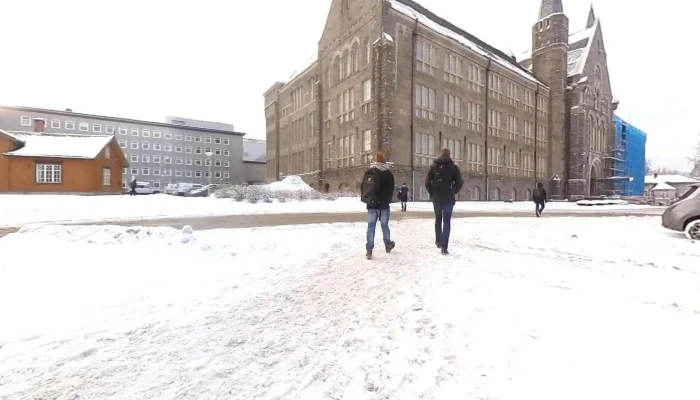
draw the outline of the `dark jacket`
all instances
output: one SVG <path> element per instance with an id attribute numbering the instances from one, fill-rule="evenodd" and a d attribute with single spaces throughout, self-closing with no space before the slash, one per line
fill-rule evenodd
<path id="1" fill-rule="evenodd" d="M 137 187 L 137 183 L 136 180 L 132 180 L 129 185 L 129 186 L 133 191 Z"/>
<path id="2" fill-rule="evenodd" d="M 455 201 L 455 194 L 461 190 L 463 185 L 463 180 L 459 167 L 448 157 L 439 157 L 432 165 L 425 181 L 425 186 L 433 202 Z M 438 174 L 440 178 L 436 181 Z"/>
<path id="3" fill-rule="evenodd" d="M 547 200 L 547 195 L 546 191 L 543 187 L 539 187 L 533 190 L 533 201 L 536 202 L 546 202 Z"/>
<path id="4" fill-rule="evenodd" d="M 381 210 L 389 208 L 392 201 L 395 189 L 395 183 L 393 173 L 388 169 L 384 170 L 378 169 L 377 170 L 379 177 L 379 206 L 373 206 L 367 205 L 367 209 L 376 209 Z"/>
<path id="5" fill-rule="evenodd" d="M 402 186 L 399 191 L 398 196 L 399 200 L 405 202 L 409 201 L 408 200 L 408 187 L 404 186 Z"/>

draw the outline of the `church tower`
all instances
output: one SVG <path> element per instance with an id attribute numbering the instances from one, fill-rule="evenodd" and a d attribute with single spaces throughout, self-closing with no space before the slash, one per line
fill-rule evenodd
<path id="1" fill-rule="evenodd" d="M 569 46 L 568 42 L 569 32 L 569 20 L 564 14 L 563 6 L 561 0 L 541 0 L 539 19 L 532 28 L 532 69 L 535 76 L 550 88 L 549 107 L 547 115 L 548 121 L 537 122 L 548 128 L 547 150 L 548 154 L 547 171 L 547 182 L 553 198 L 564 198 L 566 193 L 564 184 L 567 180 L 568 172 L 566 148 L 567 134 L 566 117 L 567 57 Z"/>

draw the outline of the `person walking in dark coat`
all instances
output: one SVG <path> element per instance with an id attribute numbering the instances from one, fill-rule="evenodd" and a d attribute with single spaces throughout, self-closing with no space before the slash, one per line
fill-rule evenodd
<path id="1" fill-rule="evenodd" d="M 536 188 L 533 192 L 533 200 L 536 206 L 536 217 L 540 217 L 545 207 L 545 203 L 547 202 L 547 194 L 541 182 L 538 182 Z"/>
<path id="2" fill-rule="evenodd" d="M 129 186 L 131 190 L 130 191 L 130 196 L 134 196 L 138 193 L 136 193 L 137 182 L 135 176 L 130 183 Z"/>
<path id="3" fill-rule="evenodd" d="M 390 211 L 390 205 L 392 201 L 395 190 L 394 176 L 390 170 L 390 166 L 387 162 L 385 155 L 378 151 L 375 156 L 376 161 L 371 164 L 370 169 L 365 172 L 361 188 L 361 200 L 367 205 L 368 215 L 368 220 L 366 250 L 366 255 L 367 259 L 371 259 L 373 253 L 376 227 L 378 220 L 380 223 L 386 252 L 390 253 L 395 246 L 395 242 L 391 241 L 389 225 Z"/>
<path id="4" fill-rule="evenodd" d="M 401 203 L 402 212 L 406 212 L 407 211 L 407 207 L 408 195 L 409 190 L 405 183 L 403 183 L 402 187 L 399 189 L 398 196 Z"/>
<path id="5" fill-rule="evenodd" d="M 433 203 L 435 215 L 435 243 L 443 255 L 449 254 L 448 250 L 451 227 L 451 219 L 455 201 L 455 195 L 462 189 L 463 181 L 459 167 L 455 165 L 450 157 L 450 149 L 443 149 L 440 156 L 432 165 L 425 181 L 425 186 Z"/>

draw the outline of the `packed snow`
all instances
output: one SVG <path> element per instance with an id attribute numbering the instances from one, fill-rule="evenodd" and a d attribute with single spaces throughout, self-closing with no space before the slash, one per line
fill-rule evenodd
<path id="1" fill-rule="evenodd" d="M 304 182 L 302 178 L 298 176 L 286 176 L 283 180 L 271 183 L 265 186 L 270 190 L 274 192 L 279 191 L 313 191 L 314 189 Z"/>
<path id="2" fill-rule="evenodd" d="M 0 251 L 6 259 L 0 266 L 0 398 L 253 399 L 257 398 L 352 399 L 661 399 L 696 399 L 700 389 L 697 373 L 700 368 L 700 279 L 700 246 L 660 227 L 658 217 L 628 218 L 506 218 L 454 220 L 450 257 L 441 257 L 432 244 L 432 221 L 407 220 L 391 224 L 397 247 L 390 255 L 377 252 L 375 260 L 364 260 L 364 223 L 193 232 L 189 229 L 61 226 L 32 226 L 0 240 Z"/>
<path id="3" fill-rule="evenodd" d="M 93 135 L 71 134 L 37 133 L 31 132 L 11 132 L 12 137 L 24 144 L 21 148 L 7 153 L 6 154 L 14 156 L 35 157 L 52 157 L 65 158 L 94 159 L 105 147 L 115 137 L 111 135 Z"/>
<path id="4" fill-rule="evenodd" d="M 274 214 L 315 213 L 362 213 L 367 207 L 356 197 L 340 198 L 336 200 L 311 200 L 252 204 L 247 202 L 237 202 L 232 199 L 178 197 L 161 194 L 148 196 L 84 196 L 62 195 L 0 195 L 0 227 L 14 227 L 34 223 L 87 223 L 117 221 L 197 217 Z M 500 212 L 505 213 L 534 211 L 533 202 L 521 202 L 509 203 L 497 202 L 458 202 L 455 207 L 455 211 L 472 212 Z M 580 207 L 573 203 L 549 202 L 546 210 L 553 212 L 600 212 L 614 210 L 658 211 L 663 208 L 641 205 L 610 205 L 603 207 Z M 409 212 L 432 212 L 432 203 L 409 203 Z M 304 191 L 306 186 L 287 181 L 277 183 L 283 188 Z M 393 208 L 398 211 L 400 204 L 392 204 Z"/>

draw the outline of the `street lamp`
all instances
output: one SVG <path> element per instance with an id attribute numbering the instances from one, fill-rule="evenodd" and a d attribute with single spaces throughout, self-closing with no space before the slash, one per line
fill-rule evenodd
<path id="1" fill-rule="evenodd" d="M 211 158 L 213 154 L 211 151 L 204 152 L 208 159 L 208 184 L 211 184 L 212 179 L 211 172 L 211 165 L 212 163 Z"/>

